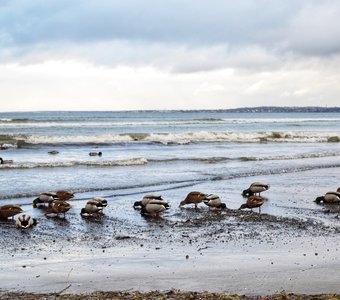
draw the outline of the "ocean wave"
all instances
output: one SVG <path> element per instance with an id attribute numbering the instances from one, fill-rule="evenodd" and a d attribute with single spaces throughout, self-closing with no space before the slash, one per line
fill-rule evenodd
<path id="1" fill-rule="evenodd" d="M 109 161 L 91 162 L 93 161 L 63 162 L 59 162 L 37 163 L 22 163 L 6 164 L 0 165 L 0 169 L 22 169 L 45 168 L 65 167 L 84 166 L 106 167 L 119 166 L 126 166 L 143 165 L 148 163 L 147 159 L 143 158 L 133 158 L 131 159 L 123 160 Z"/>
<path id="2" fill-rule="evenodd" d="M 118 134 L 96 135 L 67 136 L 45 135 L 12 135 L 0 136 L 0 145 L 1 142 L 22 147 L 26 145 L 75 145 L 98 144 L 113 144 L 136 143 L 156 143 L 164 145 L 173 145 L 175 144 L 182 145 L 194 143 L 231 142 L 240 143 L 264 143 L 268 142 L 275 143 L 317 143 L 340 142 L 340 137 L 337 133 L 305 132 L 296 131 L 288 132 L 216 132 L 201 131 L 197 132 L 169 133 L 136 133 Z"/>
<path id="3" fill-rule="evenodd" d="M 150 127 L 159 126 L 172 126 L 195 125 L 224 124 L 241 124 L 270 123 L 295 124 L 297 125 L 310 122 L 316 123 L 327 122 L 340 122 L 340 118 L 286 118 L 282 119 L 276 118 L 204 118 L 180 120 L 166 120 L 144 121 L 123 121 L 125 122 L 118 121 L 114 122 L 110 121 L 96 121 L 82 120 L 82 119 L 73 121 L 57 120 L 37 120 L 25 118 L 12 119 L 6 118 L 1 118 L 0 123 L 3 128 L 20 127 L 24 128 L 31 127 L 41 128 L 58 127 L 62 128 L 95 127 L 127 127 L 146 126 Z"/>

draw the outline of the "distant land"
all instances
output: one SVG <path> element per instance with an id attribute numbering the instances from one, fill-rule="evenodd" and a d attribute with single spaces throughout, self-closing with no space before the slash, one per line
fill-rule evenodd
<path id="1" fill-rule="evenodd" d="M 227 112 L 244 113 L 248 112 L 253 113 L 259 112 L 260 113 L 328 113 L 340 113 L 340 107 L 320 107 L 316 106 L 296 107 L 289 107 L 269 106 L 263 106 L 259 107 L 245 107 L 241 108 L 229 109 L 223 110 Z"/>

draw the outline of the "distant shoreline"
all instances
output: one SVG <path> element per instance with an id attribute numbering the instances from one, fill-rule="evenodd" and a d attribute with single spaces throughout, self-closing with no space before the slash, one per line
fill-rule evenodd
<path id="1" fill-rule="evenodd" d="M 138 110 L 140 109 L 132 110 L 96 110 L 74 111 L 70 110 L 52 111 L 47 110 L 39 111 L 4 111 L 0 113 L 28 113 L 30 112 L 35 113 L 58 112 L 81 113 L 92 112 L 105 113 L 109 113 L 140 112 L 181 112 L 185 113 L 196 112 L 210 112 L 233 113 L 340 113 L 340 107 L 331 107 L 309 106 L 298 107 L 286 106 L 260 106 L 256 107 L 245 107 L 225 109 L 168 109 L 159 109 L 161 110 L 154 109 Z"/>

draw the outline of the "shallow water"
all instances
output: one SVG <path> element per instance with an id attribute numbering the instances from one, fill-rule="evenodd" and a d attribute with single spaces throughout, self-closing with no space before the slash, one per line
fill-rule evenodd
<path id="1" fill-rule="evenodd" d="M 0 113 L 0 140 L 4 150 L 0 150 L 0 156 L 14 161 L 13 163 L 0 165 L 0 184 L 1 188 L 0 199 L 1 203 L 14 202 L 21 203 L 28 202 L 41 192 L 65 189 L 74 191 L 80 199 L 86 198 L 81 193 L 106 196 L 111 202 L 116 196 L 157 191 L 161 193 L 166 191 L 170 198 L 183 199 L 187 191 L 198 189 L 211 193 L 219 193 L 226 201 L 228 206 L 238 206 L 242 199 L 232 200 L 229 195 L 237 195 L 253 181 L 267 181 L 267 175 L 276 175 L 270 177 L 271 192 L 280 197 L 279 189 L 283 186 L 289 187 L 280 203 L 285 207 L 296 206 L 289 200 L 290 196 L 303 195 L 304 190 L 309 191 L 309 200 L 330 190 L 336 190 L 340 185 L 338 180 L 340 151 L 339 142 L 329 142 L 340 137 L 340 114 L 308 113 L 283 114 L 271 113 L 241 114 L 218 111 L 135 111 L 133 112 L 38 112 Z M 299 186 L 299 178 L 305 175 L 307 170 L 312 170 L 308 186 Z M 333 173 L 333 180 L 327 180 L 324 185 L 319 184 L 321 177 L 328 176 Z M 101 156 L 89 156 L 89 152 L 103 152 Z M 177 193 L 178 187 L 187 187 L 186 192 Z M 56 156 L 47 153 L 51 150 L 60 151 Z M 306 207 L 304 202 L 296 202 L 297 206 Z M 234 184 L 236 178 L 242 185 Z M 275 212 L 280 213 L 278 207 Z"/>

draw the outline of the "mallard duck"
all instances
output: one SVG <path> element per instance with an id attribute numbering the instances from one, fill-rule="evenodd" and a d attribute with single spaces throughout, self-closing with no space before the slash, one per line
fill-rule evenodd
<path id="1" fill-rule="evenodd" d="M 101 197 L 96 197 L 92 198 L 92 200 L 97 202 L 97 206 L 100 207 L 105 208 L 103 207 L 107 207 L 108 203 L 106 199 Z"/>
<path id="2" fill-rule="evenodd" d="M 80 214 L 85 217 L 93 216 L 97 216 L 102 212 L 103 206 L 97 201 L 92 199 L 87 202 L 84 208 L 83 207 Z"/>
<path id="3" fill-rule="evenodd" d="M 206 195 L 205 199 L 203 200 L 204 204 L 206 204 L 209 208 L 214 208 L 220 210 L 225 209 L 227 208 L 225 203 L 223 203 L 218 195 L 210 194 L 211 195 Z"/>
<path id="4" fill-rule="evenodd" d="M 74 198 L 74 194 L 70 192 L 62 190 L 58 191 L 56 193 L 57 198 L 62 201 L 66 201 L 71 199 Z"/>
<path id="5" fill-rule="evenodd" d="M 331 192 L 327 192 L 324 196 L 317 197 L 315 200 L 316 203 L 321 203 L 321 202 L 325 203 L 334 204 L 340 204 L 340 192 L 335 192 L 329 191 Z"/>
<path id="6" fill-rule="evenodd" d="M 146 194 L 148 195 L 144 195 L 141 201 L 138 201 L 134 202 L 133 207 L 133 208 L 137 208 L 140 207 L 140 208 L 144 207 L 152 200 L 159 200 L 164 201 L 161 195 L 155 194 Z"/>
<path id="7" fill-rule="evenodd" d="M 260 195 L 260 193 L 266 191 L 270 188 L 270 185 L 263 183 L 257 182 L 255 182 L 251 184 L 249 188 L 243 191 L 241 195 L 245 197 L 252 196 L 258 194 L 259 197 Z"/>
<path id="8" fill-rule="evenodd" d="M 57 194 L 53 192 L 44 192 L 40 194 L 38 198 L 34 199 L 32 205 L 35 208 L 42 208 L 47 207 L 45 206 L 51 207 L 52 202 L 57 199 Z"/>
<path id="9" fill-rule="evenodd" d="M 252 195 L 254 196 L 249 196 L 247 200 L 247 203 L 241 205 L 239 209 L 242 209 L 247 208 L 252 210 L 254 208 L 258 207 L 259 209 L 259 213 L 261 213 L 261 206 L 263 205 L 264 201 L 261 197 Z"/>
<path id="10" fill-rule="evenodd" d="M 23 212 L 23 209 L 18 205 L 14 205 L 8 204 L 10 205 L 6 205 L 0 206 L 0 219 L 7 219 L 11 217 L 13 218 L 14 216 Z"/>
<path id="11" fill-rule="evenodd" d="M 70 204 L 65 201 L 58 200 L 54 200 L 51 207 L 45 214 L 45 216 L 57 215 L 58 216 L 59 214 L 63 214 L 65 218 L 65 216 L 66 212 L 72 207 Z"/>
<path id="12" fill-rule="evenodd" d="M 0 164 L 9 164 L 13 163 L 13 160 L 3 160 L 2 156 L 1 158 L 0 156 Z"/>
<path id="13" fill-rule="evenodd" d="M 91 152 L 90 151 L 89 156 L 102 156 L 102 152 Z"/>
<path id="14" fill-rule="evenodd" d="M 38 224 L 39 223 L 36 219 L 31 217 L 30 215 L 29 215 L 24 214 L 20 215 L 16 221 L 16 226 L 17 228 L 26 229 L 33 226 Z"/>
<path id="15" fill-rule="evenodd" d="M 152 215 L 150 216 L 154 218 L 158 217 L 159 214 L 167 209 L 168 209 L 166 201 L 162 200 L 152 200 L 145 204 L 147 205 L 142 207 L 141 212 L 142 215 Z"/>
<path id="16" fill-rule="evenodd" d="M 202 192 L 192 191 L 194 192 L 190 192 L 182 202 L 181 200 L 179 207 L 181 207 L 187 204 L 194 204 L 196 209 L 197 209 L 199 203 L 201 203 L 205 198 L 206 200 L 206 194 L 200 193 Z"/>

